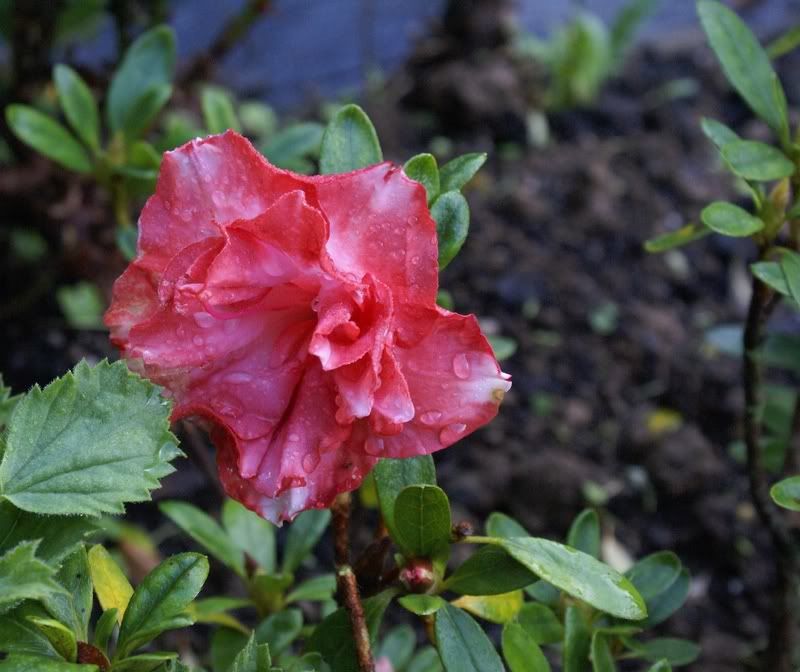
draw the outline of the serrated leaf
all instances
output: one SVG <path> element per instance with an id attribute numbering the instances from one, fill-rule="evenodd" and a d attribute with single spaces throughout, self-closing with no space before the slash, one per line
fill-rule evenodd
<path id="1" fill-rule="evenodd" d="M 514 537 L 497 541 L 509 554 L 534 573 L 558 588 L 606 613 L 631 620 L 644 619 L 647 614 L 644 602 L 629 580 L 591 556 L 549 540 L 530 537 L 526 538 Z"/>
<path id="2" fill-rule="evenodd" d="M 268 573 L 274 572 L 276 568 L 275 543 L 275 529 L 274 525 L 233 499 L 226 499 L 222 508 L 222 521 L 224 527 L 235 546 L 250 556 L 262 570 Z"/>
<path id="3" fill-rule="evenodd" d="M 133 592 L 133 588 L 121 569 L 104 547 L 100 545 L 95 545 L 88 551 L 88 558 L 91 580 L 101 606 L 104 610 L 115 609 L 119 623 L 121 623 Z"/>
<path id="4" fill-rule="evenodd" d="M 44 599 L 54 593 L 65 592 L 63 588 L 55 581 L 55 569 L 35 556 L 39 541 L 23 541 L 0 557 L 0 614 L 6 613 L 17 604 L 25 599 L 38 600 Z"/>
<path id="5" fill-rule="evenodd" d="M 298 601 L 322 601 L 331 599 L 336 589 L 336 577 L 332 574 L 326 574 L 309 579 L 295 587 L 286 597 L 286 602 L 290 603 Z"/>
<path id="6" fill-rule="evenodd" d="M 559 642 L 564 639 L 564 629 L 553 610 L 544 604 L 531 602 L 525 604 L 520 610 L 516 617 L 516 621 L 520 624 L 531 638 L 538 644 L 551 644 Z"/>
<path id="7" fill-rule="evenodd" d="M 454 573 L 445 581 L 443 588 L 465 595 L 488 595 L 505 593 L 525 587 L 537 581 L 537 577 L 517 561 L 510 557 L 504 549 L 490 544 L 481 548 L 458 567 Z"/>
<path id="8" fill-rule="evenodd" d="M 44 635 L 49 641 L 55 650 L 68 662 L 75 662 L 77 654 L 77 641 L 74 633 L 67 627 L 55 619 L 44 618 L 32 616 L 28 618 Z"/>
<path id="9" fill-rule="evenodd" d="M 579 514 L 572 523 L 567 536 L 567 545 L 594 557 L 599 559 L 600 551 L 600 530 L 599 519 L 596 511 L 590 509 L 586 509 Z"/>
<path id="10" fill-rule="evenodd" d="M 564 618 L 564 643 L 562 654 L 563 672 L 584 672 L 586 668 L 586 663 L 590 653 L 590 632 L 579 607 L 571 605 L 566 608 Z"/>
<path id="11" fill-rule="evenodd" d="M 701 224 L 691 223 L 676 230 L 665 233 L 655 237 L 649 240 L 644 243 L 644 249 L 649 253 L 660 253 L 683 246 L 711 234 L 712 230 Z"/>
<path id="12" fill-rule="evenodd" d="M 99 115 L 97 104 L 89 88 L 80 76 L 71 67 L 61 64 L 54 66 L 53 77 L 60 104 L 70 125 L 77 134 L 90 148 L 97 150 L 100 145 L 100 138 Z"/>
<path id="13" fill-rule="evenodd" d="M 701 219 L 707 228 L 724 235 L 734 237 L 747 237 L 764 229 L 764 221 L 752 215 L 742 208 L 732 203 L 717 201 L 705 207 L 701 213 Z"/>
<path id="14" fill-rule="evenodd" d="M 196 553 L 183 553 L 170 557 L 149 573 L 133 593 L 121 624 L 117 648 L 117 657 L 124 657 L 165 630 L 181 628 L 191 624 L 191 619 L 185 610 L 201 589 L 208 574 L 209 567 L 206 557 Z"/>
<path id="15" fill-rule="evenodd" d="M 508 593 L 478 596 L 465 595 L 452 602 L 453 605 L 487 621 L 500 624 L 507 623 L 516 617 L 523 605 L 523 594 L 521 590 L 517 590 Z"/>
<path id="16" fill-rule="evenodd" d="M 440 181 L 440 192 L 443 193 L 450 191 L 460 191 L 474 176 L 483 165 L 488 157 L 485 153 L 468 153 L 454 159 L 443 165 L 439 171 Z"/>
<path id="17" fill-rule="evenodd" d="M 169 461 L 179 454 L 174 436 L 169 431 L 170 405 L 151 383 L 130 372 L 122 361 L 111 364 L 104 361 L 92 367 L 82 362 L 71 372 L 49 384 L 44 390 L 34 387 L 17 406 L 9 424 L 6 436 L 6 449 L 0 467 L 0 494 L 19 508 L 36 513 L 49 514 L 63 513 L 97 515 L 106 512 L 122 512 L 124 503 L 149 499 L 150 490 L 158 487 L 159 479 L 172 471 Z"/>
<path id="18" fill-rule="evenodd" d="M 436 614 L 435 623 L 436 644 L 445 670 L 449 672 L 504 672 L 501 660 L 487 636 L 478 624 L 466 612 L 446 603 Z"/>
<path id="19" fill-rule="evenodd" d="M 175 36 L 173 30 L 167 26 L 162 25 L 149 30 L 136 39 L 127 50 L 111 81 L 107 99 L 106 110 L 109 125 L 113 131 L 121 130 L 126 120 L 130 118 L 130 110 L 138 104 L 141 98 L 160 87 L 171 83 L 176 57 Z"/>
<path id="20" fill-rule="evenodd" d="M 316 157 L 319 153 L 325 128 L 320 124 L 312 122 L 300 122 L 286 127 L 268 139 L 261 147 L 262 152 L 270 162 L 279 167 L 290 169 L 294 167 L 298 159 L 303 159 L 309 156 Z"/>
<path id="21" fill-rule="evenodd" d="M 330 511 L 326 509 L 320 510 L 308 510 L 302 513 L 291 523 L 285 545 L 282 569 L 283 573 L 294 573 L 318 542 L 328 525 L 331 517 Z"/>
<path id="22" fill-rule="evenodd" d="M 551 667 L 538 644 L 520 624 L 512 622 L 505 625 L 502 632 L 502 648 L 503 656 L 510 672 L 550 672 Z"/>
<path id="23" fill-rule="evenodd" d="M 380 508 L 384 522 L 392 538 L 396 537 L 397 533 L 395 522 L 395 502 L 401 490 L 410 485 L 436 485 L 436 474 L 433 459 L 430 455 L 425 455 L 406 459 L 383 459 L 379 461 L 373 471 Z"/>
<path id="24" fill-rule="evenodd" d="M 8 125 L 17 137 L 32 148 L 64 167 L 80 173 L 89 173 L 92 169 L 91 161 L 85 149 L 66 128 L 50 117 L 34 108 L 18 104 L 12 104 L 7 107 L 5 112 Z"/>
<path id="25" fill-rule="evenodd" d="M 254 632 L 248 640 L 244 647 L 236 656 L 230 669 L 229 672 L 269 672 L 271 665 L 271 658 L 268 644 L 257 644 Z"/>
<path id="26" fill-rule="evenodd" d="M 381 148 L 374 127 L 365 112 L 357 105 L 351 104 L 343 107 L 334 115 L 326 128 L 322 138 L 320 154 L 320 174 L 345 173 L 379 163 L 383 160 Z"/>
<path id="27" fill-rule="evenodd" d="M 428 153 L 425 153 L 414 156 L 405 163 L 403 168 L 405 173 L 409 178 L 422 184 L 426 191 L 429 206 L 439 194 L 440 190 L 440 179 L 439 172 L 436 160 L 434 156 Z"/>
<path id="28" fill-rule="evenodd" d="M 458 253 L 466 240 L 469 229 L 469 207 L 463 196 L 458 191 L 449 191 L 441 194 L 433 204 L 430 211 L 433 218 L 436 222 L 439 252 L 439 270 L 444 269 Z"/>
<path id="29" fill-rule="evenodd" d="M 241 577 L 245 576 L 244 558 L 242 553 L 234 544 L 230 537 L 214 519 L 198 508 L 188 503 L 179 501 L 169 501 L 159 504 L 160 510 L 182 530 L 190 536 L 215 558 L 230 568 Z"/>
<path id="30" fill-rule="evenodd" d="M 359 668 L 357 661 L 351 625 L 348 613 L 345 609 L 340 608 L 328 616 L 316 627 L 306 643 L 306 650 L 319 652 L 325 661 L 337 672 L 358 672 Z M 364 614 L 371 639 L 374 643 L 384 613 L 389 604 L 396 593 L 395 589 L 389 589 L 363 601 Z"/>
<path id="31" fill-rule="evenodd" d="M 394 509 L 396 532 L 395 540 L 404 552 L 414 557 L 430 557 L 449 544 L 452 523 L 449 502 L 443 490 L 435 485 L 413 485 L 405 488 L 398 495 Z"/>
<path id="32" fill-rule="evenodd" d="M 420 616 L 424 616 L 433 614 L 446 604 L 445 600 L 437 595 L 409 594 L 399 598 L 398 603 L 409 611 Z"/>
<path id="33" fill-rule="evenodd" d="M 87 553 L 85 547 L 81 546 L 64 560 L 56 576 L 56 581 L 65 589 L 65 593 L 55 593 L 44 599 L 42 603 L 45 608 L 55 619 L 68 626 L 80 641 L 87 641 L 89 620 L 91 614 L 93 601 L 93 591 Z"/>
<path id="34" fill-rule="evenodd" d="M 733 172 L 737 175 L 747 180 L 762 181 L 778 180 L 792 175 L 795 170 L 794 164 L 778 149 L 760 142 L 745 140 L 735 140 L 725 144 L 721 151 L 723 157 Z"/>

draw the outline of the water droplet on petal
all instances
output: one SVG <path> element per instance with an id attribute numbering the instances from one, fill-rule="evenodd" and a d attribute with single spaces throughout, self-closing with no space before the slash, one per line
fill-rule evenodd
<path id="1" fill-rule="evenodd" d="M 453 358 L 453 371 L 458 378 L 465 380 L 469 378 L 471 370 L 469 362 L 465 353 L 460 353 Z"/>
<path id="2" fill-rule="evenodd" d="M 305 454 L 302 460 L 302 467 L 306 474 L 309 474 L 314 471 L 320 462 L 320 458 L 319 454 L 315 451 Z"/>
<path id="3" fill-rule="evenodd" d="M 385 443 L 383 439 L 375 436 L 369 436 L 365 442 L 364 449 L 367 454 L 374 456 L 381 455 L 385 449 Z"/>
<path id="4" fill-rule="evenodd" d="M 298 434 L 294 433 L 293 433 L 288 436 L 288 440 L 291 442 L 299 442 L 300 438 Z"/>
<path id="5" fill-rule="evenodd" d="M 208 329 L 214 325 L 216 321 L 214 317 L 210 314 L 202 311 L 194 314 L 194 319 L 197 325 L 204 329 Z"/>
<path id="6" fill-rule="evenodd" d="M 420 420 L 423 424 L 428 425 L 433 425 L 437 423 L 441 418 L 443 414 L 439 411 L 428 411 L 420 414 Z"/>
<path id="7" fill-rule="evenodd" d="M 466 429 L 466 425 L 463 423 L 453 423 L 442 429 L 439 435 L 440 442 L 445 445 L 449 445 L 459 439 Z"/>

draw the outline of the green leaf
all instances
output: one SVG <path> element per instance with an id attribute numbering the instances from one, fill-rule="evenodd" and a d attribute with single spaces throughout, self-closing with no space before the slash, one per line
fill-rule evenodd
<path id="1" fill-rule="evenodd" d="M 55 569 L 35 556 L 39 541 L 25 541 L 0 556 L 0 614 L 4 613 L 20 602 L 27 599 L 38 600 L 47 598 L 53 593 L 64 592 L 63 588 L 54 580 Z"/>
<path id="2" fill-rule="evenodd" d="M 93 150 L 99 149 L 100 143 L 100 132 L 98 106 L 89 88 L 80 76 L 71 67 L 61 64 L 54 66 L 53 77 L 60 104 L 69 123 L 78 136 Z"/>
<path id="3" fill-rule="evenodd" d="M 104 361 L 92 367 L 81 361 L 71 372 L 51 383 L 42 391 L 37 385 L 20 401 L 10 421 L 6 436 L 6 449 L 0 467 L 0 494 L 19 508 L 36 513 L 50 514 L 61 513 L 97 515 L 106 512 L 122 512 L 124 502 L 149 500 L 149 491 L 159 486 L 159 479 L 174 470 L 168 462 L 179 454 L 175 438 L 169 431 L 170 405 L 151 383 L 130 372 L 122 361 L 111 364 Z"/>
<path id="4" fill-rule="evenodd" d="M 299 601 L 322 601 L 331 599 L 336 589 L 336 577 L 332 574 L 325 574 L 307 580 L 299 585 L 287 595 L 286 599 L 287 603 Z"/>
<path id="5" fill-rule="evenodd" d="M 282 569 L 283 573 L 293 573 L 301 564 L 317 543 L 327 527 L 331 517 L 330 511 L 326 509 L 320 510 L 309 510 L 302 513 L 291 523 L 285 545 Z"/>
<path id="6" fill-rule="evenodd" d="M 538 644 L 522 626 L 514 622 L 505 624 L 502 633 L 502 648 L 503 656 L 510 672 L 550 672 L 551 668 L 541 649 Z"/>
<path id="7" fill-rule="evenodd" d="M 440 185 L 440 192 L 459 191 L 469 182 L 483 165 L 487 158 L 487 153 L 469 153 L 458 157 L 443 165 L 439 171 Z"/>
<path id="8" fill-rule="evenodd" d="M 654 663 L 664 658 L 673 666 L 687 665 L 695 661 L 700 653 L 700 647 L 692 641 L 675 638 L 657 638 L 642 642 L 625 638 L 625 645 L 638 656 Z"/>
<path id="9" fill-rule="evenodd" d="M 230 669 L 230 672 L 269 672 L 271 667 L 271 659 L 269 646 L 266 644 L 257 644 L 254 632 L 253 632 L 242 650 L 236 656 Z"/>
<path id="10" fill-rule="evenodd" d="M 523 605 L 524 598 L 521 589 L 507 593 L 494 595 L 476 596 L 465 595 L 452 602 L 453 605 L 485 620 L 499 624 L 507 623 L 516 617 Z"/>
<path id="11" fill-rule="evenodd" d="M 22 399 L 23 395 L 20 394 L 11 396 L 12 389 L 3 384 L 2 374 L 0 374 L 0 432 L 4 429 L 10 419 L 12 413 L 18 402 Z M 0 457 L 2 457 L 2 449 L 0 449 Z M 0 529 L 4 529 L 1 524 Z M 0 502 L 1 507 L 3 502 Z"/>
<path id="12" fill-rule="evenodd" d="M 234 544 L 228 535 L 216 521 L 198 508 L 185 502 L 177 501 L 170 501 L 159 504 L 160 510 L 180 528 L 190 536 L 214 557 L 230 568 L 241 577 L 245 577 L 244 559 L 243 554 Z"/>
<path id="13" fill-rule="evenodd" d="M 516 616 L 517 621 L 537 644 L 552 644 L 562 641 L 564 637 L 564 629 L 552 609 L 543 604 L 532 602 L 524 605 Z"/>
<path id="14" fill-rule="evenodd" d="M 3 672 L 98 672 L 98 667 L 94 665 L 88 665 L 69 663 L 62 661 L 45 658 L 34 655 L 24 655 L 14 654 L 0 663 L 0 669 Z"/>
<path id="15" fill-rule="evenodd" d="M 410 594 L 399 598 L 398 603 L 412 613 L 422 616 L 430 615 L 435 613 L 447 602 L 442 598 L 436 595 Z"/>
<path id="16" fill-rule="evenodd" d="M 175 35 L 172 29 L 162 24 L 148 31 L 134 41 L 126 52 L 119 67 L 114 74 L 109 89 L 106 110 L 107 119 L 112 131 L 123 130 L 126 121 L 132 121 L 130 111 L 139 105 L 142 98 L 146 96 L 153 97 L 153 92 L 170 83 L 173 75 L 176 57 Z"/>
<path id="17" fill-rule="evenodd" d="M 375 129 L 365 112 L 357 105 L 351 104 L 343 107 L 333 116 L 323 135 L 320 153 L 320 174 L 345 173 L 379 163 L 383 160 L 382 153 Z"/>
<path id="18" fill-rule="evenodd" d="M 99 289 L 92 283 L 83 281 L 72 285 L 59 287 L 56 291 L 56 298 L 62 313 L 70 327 L 76 329 L 103 329 L 102 316 L 105 308 L 104 301 Z"/>
<path id="19" fill-rule="evenodd" d="M 745 140 L 736 140 L 727 143 L 721 150 L 722 156 L 735 174 L 747 180 L 766 181 L 781 179 L 792 175 L 795 170 L 794 164 L 779 150 L 769 145 L 760 142 Z"/>
<path id="20" fill-rule="evenodd" d="M 211 667 L 214 672 L 229 672 L 230 669 L 237 655 L 247 644 L 249 639 L 247 634 L 241 632 L 227 627 L 223 627 L 216 630 L 211 639 L 210 651 Z"/>
<path id="21" fill-rule="evenodd" d="M 595 632 L 592 637 L 591 644 L 591 654 L 592 668 L 593 672 L 616 672 L 617 668 L 612 655 L 607 638 L 599 632 Z"/>
<path id="22" fill-rule="evenodd" d="M 710 229 L 721 234 L 734 237 L 747 237 L 764 229 L 764 221 L 752 215 L 742 208 L 731 203 L 718 201 L 705 207 L 701 213 L 701 218 L 704 224 Z"/>
<path id="23" fill-rule="evenodd" d="M 662 659 L 649 668 L 648 672 L 672 672 L 672 668 L 670 664 L 666 659 Z"/>
<path id="24" fill-rule="evenodd" d="M 774 93 L 774 84 L 775 74 L 768 56 L 746 24 L 731 10 L 715 0 L 701 0 L 698 4 L 698 14 L 711 46 L 718 58 L 728 80 L 756 114 L 760 117 L 781 137 L 782 141 L 788 140 L 786 133 L 786 124 L 787 112 L 785 103 L 781 106 Z"/>
<path id="25" fill-rule="evenodd" d="M 209 134 L 219 134 L 231 129 L 237 132 L 241 132 L 241 126 L 236 114 L 232 98 L 226 90 L 215 86 L 206 86 L 201 93 L 201 108 L 206 129 Z"/>
<path id="26" fill-rule="evenodd" d="M 435 620 L 436 643 L 444 669 L 448 672 L 504 672 L 501 660 L 490 641 L 482 629 L 467 613 L 447 603 L 436 613 Z"/>
<path id="27" fill-rule="evenodd" d="M 128 580 L 118 565 L 104 547 L 100 545 L 95 545 L 88 551 L 88 560 L 91 579 L 101 607 L 105 610 L 116 610 L 118 622 L 122 623 L 123 618 L 134 591 Z"/>
<path id="28" fill-rule="evenodd" d="M 395 523 L 395 502 L 401 490 L 410 485 L 436 485 L 436 474 L 433 459 L 429 454 L 417 457 L 404 459 L 381 459 L 373 470 L 376 488 L 382 517 L 391 537 L 396 539 L 397 531 Z"/>
<path id="29" fill-rule="evenodd" d="M 247 554 L 267 573 L 273 573 L 276 568 L 275 527 L 271 523 L 233 499 L 226 499 L 222 508 L 222 519 L 223 525 L 234 545 Z"/>
<path id="30" fill-rule="evenodd" d="M 666 591 L 679 577 L 682 569 L 680 559 L 673 553 L 668 551 L 661 551 L 650 555 L 637 562 L 631 569 L 626 572 L 627 577 L 638 591 L 647 604 Z"/>
<path id="31" fill-rule="evenodd" d="M 499 538 L 528 537 L 530 536 L 529 532 L 520 524 L 508 515 L 498 512 L 492 512 L 487 520 L 486 530 L 488 535 L 492 537 Z"/>
<path id="32" fill-rule="evenodd" d="M 121 660 L 114 662 L 113 667 L 114 672 L 154 672 L 156 669 L 159 672 L 165 672 L 172 669 L 166 666 L 172 661 L 176 661 L 178 653 L 164 652 L 156 652 L 154 653 L 145 653 L 127 657 Z"/>
<path id="33" fill-rule="evenodd" d="M 214 597 L 192 601 L 187 610 L 195 623 L 204 623 L 221 625 L 248 633 L 249 629 L 245 628 L 235 617 L 226 612 L 230 610 L 253 606 L 253 602 L 249 599 L 225 597 Z"/>
<path id="34" fill-rule="evenodd" d="M 648 617 L 643 621 L 638 622 L 637 625 L 643 628 L 650 628 L 664 621 L 682 606 L 688 595 L 690 584 L 690 577 L 687 569 L 682 569 L 678 577 L 664 592 L 653 598 L 647 603 L 648 613 Z"/>
<path id="35" fill-rule="evenodd" d="M 787 250 L 785 250 L 781 258 L 780 265 L 789 293 L 796 303 L 800 304 L 800 254 Z"/>
<path id="36" fill-rule="evenodd" d="M 800 26 L 796 26 L 791 28 L 774 40 L 767 46 L 766 51 L 767 55 L 773 60 L 782 56 L 796 49 L 800 44 Z"/>
<path id="37" fill-rule="evenodd" d="M 185 610 L 201 589 L 208 574 L 208 560 L 198 553 L 183 553 L 168 558 L 149 573 L 135 591 L 130 600 L 121 625 L 117 648 L 117 657 L 124 657 L 140 646 L 150 641 L 163 631 L 184 627 L 192 623 Z"/>
<path id="38" fill-rule="evenodd" d="M 261 138 L 271 135 L 276 131 L 278 124 L 278 117 L 272 107 L 260 101 L 250 100 L 240 104 L 238 110 L 238 115 L 240 118 L 245 132 L 254 137 Z"/>
<path id="39" fill-rule="evenodd" d="M 384 657 L 388 658 L 395 670 L 401 670 L 406 667 L 413 655 L 416 643 L 416 635 L 414 629 L 408 625 L 401 625 L 392 629 L 381 642 L 375 653 L 375 658 L 378 659 Z"/>
<path id="40" fill-rule="evenodd" d="M 525 589 L 526 593 L 535 600 L 549 606 L 553 606 L 557 605 L 561 598 L 561 592 L 556 588 L 544 580 L 540 580 Z"/>
<path id="41" fill-rule="evenodd" d="M 599 519 L 596 511 L 590 509 L 586 509 L 579 514 L 572 523 L 567 536 L 567 545 L 594 557 L 599 559 L 600 551 L 600 530 Z"/>
<path id="42" fill-rule="evenodd" d="M 469 228 L 469 207 L 463 196 L 458 191 L 450 191 L 441 194 L 436 200 L 431 208 L 431 214 L 437 225 L 437 233 L 439 249 L 439 270 L 444 269 L 457 254 L 465 242 Z"/>
<path id="43" fill-rule="evenodd" d="M 259 644 L 268 644 L 273 655 L 278 656 L 289 647 L 294 640 L 300 635 L 303 624 L 303 615 L 299 609 L 290 608 L 274 613 L 262 621 L 256 629 L 256 639 Z"/>
<path id="44" fill-rule="evenodd" d="M 331 668 L 337 672 L 358 672 L 359 668 L 357 661 L 354 641 L 348 612 L 341 607 L 328 616 L 316 627 L 306 643 L 306 650 L 319 652 Z M 364 614 L 371 639 L 374 643 L 384 613 L 395 594 L 396 590 L 390 589 L 363 601 Z"/>
<path id="45" fill-rule="evenodd" d="M 394 510 L 396 530 L 395 540 L 404 552 L 415 557 L 430 557 L 449 544 L 452 524 L 449 502 L 443 490 L 436 485 L 412 485 L 403 489 L 398 495 Z"/>
<path id="46" fill-rule="evenodd" d="M 612 68 L 618 67 L 621 63 L 628 48 L 632 43 L 637 30 L 645 19 L 654 11 L 658 4 L 658 0 L 629 0 L 623 7 L 615 18 L 610 29 L 610 37 Z"/>
<path id="47" fill-rule="evenodd" d="M 510 557 L 504 549 L 490 544 L 481 548 L 456 569 L 454 573 L 445 581 L 443 588 L 463 595 L 489 595 L 505 593 L 528 586 L 536 581 L 537 577 L 517 561 Z"/>
<path id="48" fill-rule="evenodd" d="M 487 337 L 496 359 L 499 361 L 503 361 L 509 358 L 515 354 L 518 348 L 518 344 L 515 339 L 495 334 L 489 334 Z"/>
<path id="49" fill-rule="evenodd" d="M 779 481 L 772 486 L 770 490 L 770 495 L 775 503 L 784 508 L 795 511 L 800 511 L 800 476 L 792 476 Z"/>
<path id="50" fill-rule="evenodd" d="M 691 223 L 674 231 L 667 232 L 649 240 L 644 243 L 644 249 L 649 253 L 660 253 L 683 246 L 702 238 L 710 234 L 712 230 L 701 224 Z"/>
<path id="51" fill-rule="evenodd" d="M 92 164 L 86 151 L 80 143 L 60 124 L 47 115 L 31 107 L 13 103 L 6 108 L 6 119 L 9 126 L 17 137 L 37 151 L 64 167 L 80 173 L 89 173 L 92 169 Z"/>
<path id="52" fill-rule="evenodd" d="M 93 591 L 87 554 L 85 547 L 81 546 L 64 560 L 56 576 L 57 583 L 64 588 L 65 592 L 54 593 L 43 600 L 43 606 L 55 619 L 68 626 L 80 641 L 87 641 L 89 620 L 91 614 L 93 601 Z"/>
<path id="53" fill-rule="evenodd" d="M 772 261 L 764 261 L 760 262 L 756 262 L 750 265 L 750 269 L 757 278 L 776 291 L 783 295 L 789 295 L 789 287 L 782 269 L 780 263 Z"/>
<path id="54" fill-rule="evenodd" d="M 404 171 L 409 178 L 422 184 L 426 191 L 428 204 L 431 204 L 439 194 L 440 188 L 440 179 L 438 167 L 435 157 L 432 154 L 426 153 L 415 155 L 404 164 Z"/>
<path id="55" fill-rule="evenodd" d="M 584 672 L 590 652 L 590 632 L 579 607 L 571 605 L 566 608 L 564 618 L 564 644 L 562 652 L 563 672 Z"/>
<path id="56" fill-rule="evenodd" d="M 28 619 L 33 616 L 42 614 L 35 603 L 28 602 L 7 614 L 0 617 L 0 654 L 23 654 L 38 655 L 58 659 L 59 655 L 45 635 Z M 0 670 L 4 669 L 0 665 Z"/>
<path id="57" fill-rule="evenodd" d="M 95 625 L 93 641 L 93 645 L 106 653 L 107 651 L 108 642 L 112 635 L 118 619 L 118 611 L 115 607 L 104 611 Z"/>
<path id="58" fill-rule="evenodd" d="M 172 86 L 168 83 L 158 83 L 150 86 L 132 103 L 131 107 L 127 110 L 122 122 L 121 129 L 127 138 L 132 139 L 141 135 L 150 125 L 156 116 L 169 100 L 172 94 Z"/>
<path id="59" fill-rule="evenodd" d="M 442 672 L 443 669 L 439 655 L 435 648 L 431 646 L 426 646 L 419 650 L 414 656 L 404 672 Z"/>
<path id="60" fill-rule="evenodd" d="M 549 540 L 531 537 L 525 538 L 498 539 L 498 543 L 513 557 L 530 570 L 556 587 L 606 613 L 628 619 L 636 620 L 645 618 L 647 614 L 644 601 L 628 580 L 606 565 L 586 554 Z"/>
<path id="61" fill-rule="evenodd" d="M 309 156 L 316 157 L 319 153 L 325 128 L 320 124 L 312 122 L 302 122 L 293 124 L 283 129 L 274 135 L 266 142 L 262 144 L 261 151 L 271 163 L 279 167 L 290 169 L 294 168 L 298 159 L 303 159 Z"/>
<path id="62" fill-rule="evenodd" d="M 739 137 L 734 131 L 724 124 L 711 118 L 703 117 L 701 120 L 701 128 L 703 132 L 719 150 L 729 143 L 739 141 Z"/>
<path id="63" fill-rule="evenodd" d="M 75 634 L 67 627 L 58 621 L 53 619 L 36 617 L 33 616 L 28 618 L 44 635 L 49 641 L 55 650 L 66 660 L 70 662 L 75 662 L 77 655 L 77 642 Z"/>

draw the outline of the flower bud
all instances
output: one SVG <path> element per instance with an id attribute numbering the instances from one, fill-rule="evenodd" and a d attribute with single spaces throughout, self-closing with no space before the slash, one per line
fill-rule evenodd
<path id="1" fill-rule="evenodd" d="M 434 585 L 436 578 L 430 559 L 411 559 L 402 569 L 399 576 L 401 582 L 408 591 L 414 593 L 426 593 Z"/>

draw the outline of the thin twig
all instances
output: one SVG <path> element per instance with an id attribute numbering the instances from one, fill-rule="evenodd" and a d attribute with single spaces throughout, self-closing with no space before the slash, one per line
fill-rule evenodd
<path id="1" fill-rule="evenodd" d="M 374 665 L 370 645 L 370 639 L 356 577 L 350 565 L 349 542 L 349 523 L 351 503 L 351 493 L 343 493 L 338 495 L 331 509 L 332 513 L 332 525 L 334 537 L 334 548 L 339 598 L 349 615 L 354 637 L 356 653 L 360 672 L 374 672 Z"/>

